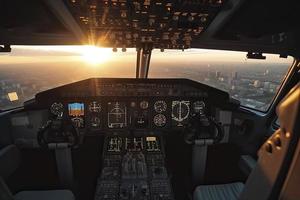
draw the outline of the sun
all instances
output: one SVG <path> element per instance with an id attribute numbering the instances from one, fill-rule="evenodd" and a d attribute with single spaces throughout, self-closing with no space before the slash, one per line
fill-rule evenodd
<path id="1" fill-rule="evenodd" d="M 84 46 L 80 49 L 81 53 L 81 56 L 83 61 L 87 62 L 89 64 L 93 65 L 97 65 L 105 62 L 109 60 L 112 56 L 112 50 L 107 48 L 102 48 L 94 46 Z"/>

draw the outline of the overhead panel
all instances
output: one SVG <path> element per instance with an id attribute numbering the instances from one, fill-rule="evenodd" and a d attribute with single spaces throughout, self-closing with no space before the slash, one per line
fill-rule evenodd
<path id="1" fill-rule="evenodd" d="M 154 48 L 169 49 L 182 49 L 189 48 L 193 40 L 199 38 L 201 34 L 208 26 L 222 7 L 225 0 L 64 0 L 75 19 L 86 33 L 89 39 L 89 42 L 97 45 L 122 48 L 135 47 L 141 47 L 143 43 L 152 43 Z"/>

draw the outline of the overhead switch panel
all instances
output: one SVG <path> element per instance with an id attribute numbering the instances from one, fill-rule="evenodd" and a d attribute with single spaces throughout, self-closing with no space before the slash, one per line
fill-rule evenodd
<path id="1" fill-rule="evenodd" d="M 90 40 L 97 44 L 104 46 L 128 48 L 126 47 L 139 47 L 144 43 L 152 43 L 154 48 L 167 49 L 185 49 L 190 47 L 193 40 L 199 38 L 201 34 L 209 25 L 224 4 L 224 0 L 133 0 L 64 0 L 72 14 L 85 32 Z"/>

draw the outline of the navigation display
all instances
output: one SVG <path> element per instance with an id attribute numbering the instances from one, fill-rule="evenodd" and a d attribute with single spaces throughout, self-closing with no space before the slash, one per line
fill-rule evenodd
<path id="1" fill-rule="evenodd" d="M 69 117 L 70 116 L 84 116 L 84 104 L 82 103 L 72 103 L 68 104 Z"/>
<path id="2" fill-rule="evenodd" d="M 127 126 L 127 111 L 126 104 L 123 102 L 108 102 L 108 127 L 111 128 L 123 128 Z"/>

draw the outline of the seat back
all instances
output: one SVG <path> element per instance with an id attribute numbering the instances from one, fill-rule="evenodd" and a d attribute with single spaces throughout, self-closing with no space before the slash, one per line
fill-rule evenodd
<path id="1" fill-rule="evenodd" d="M 2 148 L 0 150 L 0 199 L 3 200 L 13 200 L 13 197 L 6 184 L 4 180 L 8 178 L 9 176 L 13 174 L 18 167 L 20 163 L 20 152 L 16 146 L 14 145 L 9 145 Z"/>
<path id="2" fill-rule="evenodd" d="M 20 163 L 20 152 L 18 148 L 14 145 L 9 145 L 1 149 L 0 150 L 0 177 L 4 178 L 2 179 L 7 179 L 18 167 Z"/>
<path id="3" fill-rule="evenodd" d="M 274 199 L 278 199 L 282 187 L 292 161 L 295 150 L 299 139 L 300 131 L 300 81 L 281 102 L 277 108 L 277 112 L 280 122 L 280 127 L 264 144 L 259 151 L 259 158 L 256 166 L 246 182 L 244 189 L 240 197 L 243 200 L 254 199 L 259 200 Z"/>

